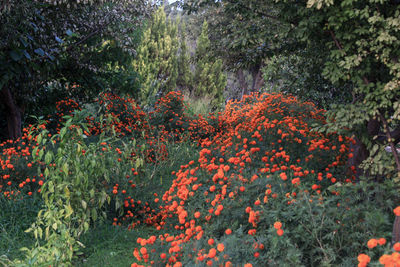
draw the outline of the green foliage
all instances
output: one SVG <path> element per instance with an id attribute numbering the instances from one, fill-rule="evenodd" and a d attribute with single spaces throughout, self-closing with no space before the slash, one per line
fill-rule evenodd
<path id="1" fill-rule="evenodd" d="M 38 146 L 32 152 L 35 161 L 46 163 L 43 171 L 46 181 L 41 188 L 41 192 L 44 202 L 44 209 L 39 211 L 36 221 L 26 232 L 33 232 L 36 241 L 35 247 L 31 250 L 24 248 L 26 255 L 25 263 L 37 265 L 44 264 L 54 264 L 71 265 L 72 260 L 78 253 L 80 247 L 85 246 L 78 240 L 82 233 L 88 231 L 90 225 L 96 222 L 99 218 L 106 217 L 106 203 L 110 204 L 111 199 L 110 195 L 111 191 L 107 185 L 125 176 L 129 168 L 128 162 L 132 161 L 132 147 L 136 147 L 134 143 L 124 144 L 123 156 L 125 168 L 121 168 L 122 160 L 116 160 L 114 152 L 105 147 L 106 142 L 117 142 L 112 139 L 113 129 L 109 131 L 110 137 L 106 136 L 107 131 L 103 132 L 95 142 L 86 143 L 87 136 L 82 131 L 89 132 L 87 125 L 83 122 L 86 112 L 75 112 L 74 117 L 68 117 L 60 133 L 47 140 L 47 131 L 40 132 L 37 137 Z M 115 210 L 120 210 L 121 202 L 117 197 L 115 201 Z M 140 168 L 140 164 L 135 167 Z"/>
<path id="2" fill-rule="evenodd" d="M 178 43 L 178 32 L 177 25 L 170 20 L 167 20 L 163 7 L 160 7 L 154 14 L 143 33 L 140 46 L 137 50 L 137 57 L 133 62 L 133 67 L 138 73 L 140 77 L 141 85 L 140 97 L 142 104 L 155 103 L 156 97 L 175 89 L 178 75 L 178 63 L 177 59 Z"/>
<path id="3" fill-rule="evenodd" d="M 0 29 L 2 40 L 0 44 L 0 59 L 3 63 L 0 67 L 0 105 L 4 108 L 6 116 L 11 116 L 15 113 L 20 114 L 23 122 L 26 114 L 45 115 L 36 107 L 40 106 L 45 110 L 54 108 L 54 103 L 62 97 L 67 96 L 88 100 L 97 95 L 100 90 L 111 87 L 115 90 L 124 92 L 138 89 L 137 76 L 130 66 L 138 41 L 138 27 L 143 19 L 148 15 L 150 8 L 146 3 L 142 2 L 129 3 L 125 1 L 103 1 L 96 5 L 89 5 L 85 3 L 76 3 L 70 6 L 70 3 L 58 2 L 59 6 L 43 1 L 25 1 L 7 1 L 13 7 L 5 13 L 0 14 Z M 7 137 L 15 138 L 20 136 L 20 125 L 9 125 L 9 129 L 14 127 L 19 133 Z M 79 90 L 71 90 L 71 84 L 79 84 Z M 56 88 L 52 85 L 57 85 L 58 89 L 56 93 L 48 88 Z M 12 97 L 8 99 L 5 94 L 9 92 Z"/>
<path id="4" fill-rule="evenodd" d="M 2 261 L 1 257 L 7 258 L 11 261 L 17 258 L 21 255 L 19 248 L 34 245 L 34 238 L 30 235 L 24 232 L 35 220 L 37 214 L 43 203 L 42 199 L 36 195 L 31 197 L 27 197 L 22 199 L 7 199 L 0 196 L 0 267 Z M 10 262 L 4 266 L 7 266 L 12 263 Z"/>
<path id="5" fill-rule="evenodd" d="M 186 25 L 184 21 L 183 21 L 179 24 L 180 26 L 180 46 L 178 58 L 178 76 L 177 85 L 184 89 L 191 91 L 193 86 L 192 79 L 193 79 L 192 74 L 190 67 L 190 57 L 188 51 L 186 37 Z"/>
<path id="6" fill-rule="evenodd" d="M 302 28 L 314 29 L 322 33 L 324 31 L 329 33 L 329 39 L 321 41 L 329 48 L 327 61 L 324 66 L 323 75 L 334 83 L 341 82 L 350 82 L 354 85 L 352 90 L 353 102 L 349 105 L 338 105 L 328 114 L 330 130 L 337 131 L 344 128 L 356 133 L 358 140 L 367 147 L 369 156 L 362 165 L 366 174 L 381 177 L 395 177 L 397 172 L 400 176 L 400 165 L 399 156 L 395 148 L 400 140 L 399 130 L 400 121 L 396 113 L 396 109 L 400 96 L 398 70 L 400 66 L 398 60 L 400 53 L 398 49 L 400 37 L 398 29 L 399 22 L 400 6 L 390 1 L 352 1 L 343 1 L 339 4 L 328 1 L 308 1 L 309 10 L 306 17 L 302 17 Z M 391 155 L 385 152 L 385 147 L 391 147 Z M 353 25 L 358 25 L 355 31 Z M 305 34 L 302 38 L 308 38 Z"/>
<path id="7" fill-rule="evenodd" d="M 125 227 L 118 227 L 111 225 L 107 221 L 107 223 L 97 225 L 82 236 L 82 242 L 87 246 L 81 250 L 84 254 L 74 262 L 74 266 L 90 267 L 95 266 L 103 266 L 107 267 L 120 266 L 130 266 L 132 262 L 131 258 L 132 252 L 131 247 L 126 245 L 134 242 L 142 233 L 155 234 L 155 229 L 144 226 L 140 226 L 134 230 L 129 230 Z"/>
<path id="8" fill-rule="evenodd" d="M 213 106 L 219 105 L 223 100 L 223 93 L 226 86 L 226 76 L 223 71 L 222 61 L 219 59 L 215 60 L 210 54 L 210 41 L 208 37 L 208 25 L 207 21 L 204 21 L 201 33 L 197 41 L 197 46 L 194 59 L 196 68 L 193 79 L 194 93 L 197 97 L 204 95 L 208 95 L 213 98 Z"/>
<path id="9" fill-rule="evenodd" d="M 349 103 L 351 100 L 351 88 L 350 84 L 341 84 L 335 86 L 322 75 L 323 64 L 325 59 L 320 55 L 323 53 L 322 48 L 315 47 L 314 49 L 306 49 L 279 54 L 270 57 L 265 60 L 265 65 L 263 69 L 263 74 L 266 85 L 264 90 L 282 92 L 288 94 L 292 94 L 306 101 L 311 101 L 323 109 L 328 109 L 332 103 Z"/>
<path id="10" fill-rule="evenodd" d="M 183 98 L 182 94 L 179 92 L 170 92 L 156 102 L 154 109 L 156 109 L 150 115 L 150 124 L 158 131 L 166 131 L 172 134 L 172 138 L 176 138 L 179 139 L 188 126 L 188 121 L 189 119 L 186 114 L 186 107 Z"/>

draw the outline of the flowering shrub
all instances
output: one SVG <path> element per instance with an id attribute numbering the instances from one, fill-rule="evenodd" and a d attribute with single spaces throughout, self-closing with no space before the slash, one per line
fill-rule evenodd
<path id="1" fill-rule="evenodd" d="M 141 137 L 142 133 L 149 131 L 149 126 L 146 113 L 143 111 L 135 101 L 135 100 L 129 97 L 121 97 L 117 95 L 108 92 L 108 93 L 101 93 L 96 103 L 102 107 L 100 114 L 96 114 L 96 116 L 102 116 L 111 115 L 113 119 L 112 121 L 113 125 L 101 125 L 94 123 L 90 129 L 93 134 L 100 134 L 104 129 L 104 127 L 110 127 L 114 126 L 116 132 L 122 136 L 131 136 L 135 138 Z M 88 118 L 88 120 L 94 122 L 95 118 L 91 117 L 93 118 Z"/>
<path id="2" fill-rule="evenodd" d="M 181 92 L 170 92 L 162 97 L 156 102 L 155 106 L 154 111 L 150 113 L 150 122 L 154 129 L 160 131 L 169 137 L 175 140 L 179 140 L 184 131 L 188 128 L 189 119 L 186 113 L 186 108 L 183 101 L 183 96 Z"/>
<path id="3" fill-rule="evenodd" d="M 44 197 L 58 193 L 60 202 L 49 201 L 47 209 L 53 211 L 51 221 L 40 216 L 32 229 L 40 237 L 39 230 L 51 222 L 57 226 L 49 235 L 55 238 L 46 238 L 47 246 L 30 250 L 30 256 L 45 255 L 50 247 L 55 246 L 62 251 L 64 261 L 69 262 L 78 248 L 79 236 L 104 212 L 114 225 L 128 225 L 131 230 L 139 224 L 152 225 L 159 231 L 158 235 L 139 238 L 133 252 L 136 262 L 131 265 L 176 266 L 255 266 L 274 265 L 303 266 L 371 264 L 375 262 L 391 263 L 397 259 L 400 245 L 392 246 L 384 241 L 391 229 L 391 211 L 397 198 L 393 183 L 371 184 L 362 180 L 355 181 L 353 168 L 348 168 L 346 163 L 352 155 L 349 145 L 353 139 L 333 133 L 323 134 L 313 130 L 314 125 L 325 125 L 324 111 L 316 108 L 313 104 L 300 102 L 294 97 L 277 94 L 246 95 L 242 101 L 229 102 L 223 112 L 189 118 L 180 92 L 171 92 L 157 102 L 154 112 L 145 114 L 132 99 L 109 94 L 101 95 L 95 107 L 100 112 L 89 115 L 87 109 L 79 112 L 61 111 L 58 118 L 66 127 L 58 126 L 54 135 L 45 130 L 53 120 L 25 129 L 22 139 L 0 144 L 3 150 L 0 156 L 0 191 L 3 197 L 11 199 L 41 192 Z M 146 168 L 159 165 L 169 157 L 168 142 L 180 144 L 191 141 L 199 145 L 195 160 L 179 159 L 183 164 L 171 173 L 174 180 L 162 196 L 154 192 L 143 192 L 142 188 L 151 182 L 143 179 L 154 175 L 145 176 Z M 63 218 L 63 205 L 72 207 L 76 219 Z M 67 197 L 64 189 L 70 186 L 82 193 L 81 198 L 71 193 Z M 99 196 L 105 196 L 109 201 L 99 203 Z M 85 177 L 88 183 L 81 184 L 80 177 Z M 60 188 L 50 190 L 50 182 Z M 366 246 L 371 250 L 367 254 L 364 250 Z M 50 258 L 41 260 L 50 264 Z M 60 240 L 59 235 L 70 238 Z"/>
<path id="4" fill-rule="evenodd" d="M 302 265 L 355 264 L 357 252 L 361 250 L 365 239 L 372 233 L 384 234 L 391 227 L 387 219 L 376 222 L 375 217 L 381 218 L 385 216 L 379 208 L 379 201 L 372 205 L 363 201 L 374 197 L 391 186 L 372 189 L 371 185 L 353 183 L 354 176 L 345 176 L 348 172 L 345 162 L 351 155 L 348 144 L 352 139 L 334 134 L 326 136 L 311 130 L 311 123 L 324 124 L 323 113 L 308 103 L 299 103 L 296 98 L 264 94 L 245 97 L 242 103 L 229 103 L 220 119 L 227 126 L 226 130 L 216 133 L 212 140 L 203 139 L 197 161 L 191 161 L 172 174 L 176 176 L 170 189 L 164 193 L 160 215 L 162 220 L 154 225 L 161 231 L 159 235 L 136 240 L 140 246 L 133 253 L 137 261 L 156 266 L 220 265 L 225 266 Z"/>

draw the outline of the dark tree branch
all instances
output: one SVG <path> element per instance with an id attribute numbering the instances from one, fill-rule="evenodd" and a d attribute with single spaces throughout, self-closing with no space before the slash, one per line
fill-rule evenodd
<path id="1" fill-rule="evenodd" d="M 400 161 L 398 153 L 394 143 L 390 132 L 388 123 L 382 114 L 380 113 L 379 115 L 380 119 L 383 124 L 384 128 L 384 132 L 385 132 L 388 143 L 390 145 L 396 164 L 398 174 L 400 175 Z"/>
<path id="2" fill-rule="evenodd" d="M 339 41 L 337 39 L 333 31 L 331 30 L 329 30 L 329 32 L 332 38 L 339 50 L 343 50 L 343 48 Z"/>

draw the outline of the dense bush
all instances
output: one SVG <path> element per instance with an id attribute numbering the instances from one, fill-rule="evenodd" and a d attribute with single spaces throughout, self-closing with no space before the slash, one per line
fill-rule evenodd
<path id="1" fill-rule="evenodd" d="M 159 266 L 219 265 L 228 266 L 246 265 L 315 266 L 343 265 L 348 266 L 379 260 L 386 262 L 396 261 L 397 253 L 390 254 L 392 244 L 386 241 L 391 230 L 392 212 L 398 198 L 394 186 L 390 180 L 380 184 L 354 179 L 354 168 L 347 166 L 348 159 L 352 157 L 351 138 L 333 133 L 323 134 L 313 130 L 315 126 L 325 125 L 324 111 L 316 108 L 313 104 L 300 102 L 294 97 L 277 94 L 246 95 L 242 101 L 229 102 L 223 112 L 190 118 L 188 114 L 181 93 L 171 92 L 158 101 L 153 112 L 145 114 L 132 99 L 110 94 L 101 95 L 97 102 L 82 107 L 77 102 L 65 101 L 59 104 L 60 108 L 55 117 L 24 130 L 24 135 L 19 141 L 2 143 L 0 192 L 5 201 L 13 201 L 41 193 L 44 205 L 31 229 L 37 241 L 34 247 L 26 250 L 25 258 L 38 264 L 70 264 L 80 252 L 80 236 L 105 216 L 116 225 L 126 225 L 133 230 L 139 225 L 153 226 L 160 234 L 138 239 L 133 252 L 137 262 Z M 169 154 L 178 155 L 177 151 L 171 151 L 171 142 L 189 158 L 171 159 Z M 45 128 L 58 121 L 52 134 Z M 170 186 L 162 182 L 174 178 Z M 157 187 L 166 188 L 163 195 Z M 366 246 L 371 250 L 365 255 Z M 380 244 L 377 248 L 374 240 Z"/>
<path id="2" fill-rule="evenodd" d="M 142 248 L 133 250 L 136 259 L 155 266 L 219 265 L 234 266 L 249 264 L 260 266 L 267 264 L 284 266 L 355 265 L 357 255 L 371 236 L 385 236 L 390 231 L 389 212 L 393 207 L 394 188 L 392 184 L 374 185 L 363 183 L 354 183 L 354 178 L 345 163 L 351 155 L 348 146 L 351 139 L 333 134 L 328 136 L 312 131 L 310 123 L 324 124 L 323 111 L 318 110 L 309 103 L 299 103 L 296 98 L 265 94 L 246 97 L 241 103 L 229 103 L 219 119 L 228 126 L 211 140 L 203 140 L 197 161 L 190 161 L 175 173 L 176 177 L 170 189 L 164 194 L 161 212 L 162 221 L 155 226 L 161 230 L 160 235 L 137 239 Z"/>

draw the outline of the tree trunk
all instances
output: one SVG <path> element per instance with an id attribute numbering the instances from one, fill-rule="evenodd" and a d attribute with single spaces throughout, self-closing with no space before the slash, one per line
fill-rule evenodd
<path id="1" fill-rule="evenodd" d="M 393 226 L 392 239 L 392 244 L 394 244 L 398 242 L 400 242 L 400 216 L 396 216 Z"/>
<path id="2" fill-rule="evenodd" d="M 8 139 L 14 140 L 22 136 L 21 131 L 21 116 L 22 118 L 21 110 L 16 104 L 13 96 L 10 89 L 5 87 L 0 91 L 0 101 L 5 105 L 6 109 L 6 114 L 8 129 L 8 135 L 7 133 Z"/>
<path id="3" fill-rule="evenodd" d="M 243 69 L 239 69 L 237 72 L 237 75 L 239 83 L 240 89 L 242 90 L 241 95 L 241 100 L 243 97 L 243 95 L 248 94 L 248 86 L 246 80 L 246 78 L 244 74 Z"/>
<path id="4" fill-rule="evenodd" d="M 259 91 L 264 82 L 263 77 L 262 79 L 261 65 L 256 65 L 252 70 L 252 79 L 253 77 L 252 86 L 252 92 Z"/>
<path id="5" fill-rule="evenodd" d="M 365 174 L 363 169 L 358 166 L 364 161 L 364 160 L 368 158 L 369 154 L 368 150 L 364 143 L 358 138 L 356 136 L 355 140 L 355 144 L 350 143 L 350 147 L 353 151 L 353 157 L 348 159 L 348 165 L 349 167 L 354 166 L 355 168 L 355 174 L 354 174 L 357 180 L 361 176 Z"/>
<path id="6" fill-rule="evenodd" d="M 355 176 L 358 180 L 359 177 L 363 175 L 368 175 L 359 166 L 363 161 L 369 157 L 369 152 L 365 144 L 357 137 L 355 139 L 355 144 L 350 144 L 350 149 L 354 150 L 353 151 L 353 157 L 348 159 L 348 165 L 349 167 L 354 166 L 356 171 Z M 378 120 L 374 119 L 370 119 L 367 124 L 366 126 L 368 135 L 371 139 L 378 135 L 380 131 L 381 127 L 381 123 Z"/>

